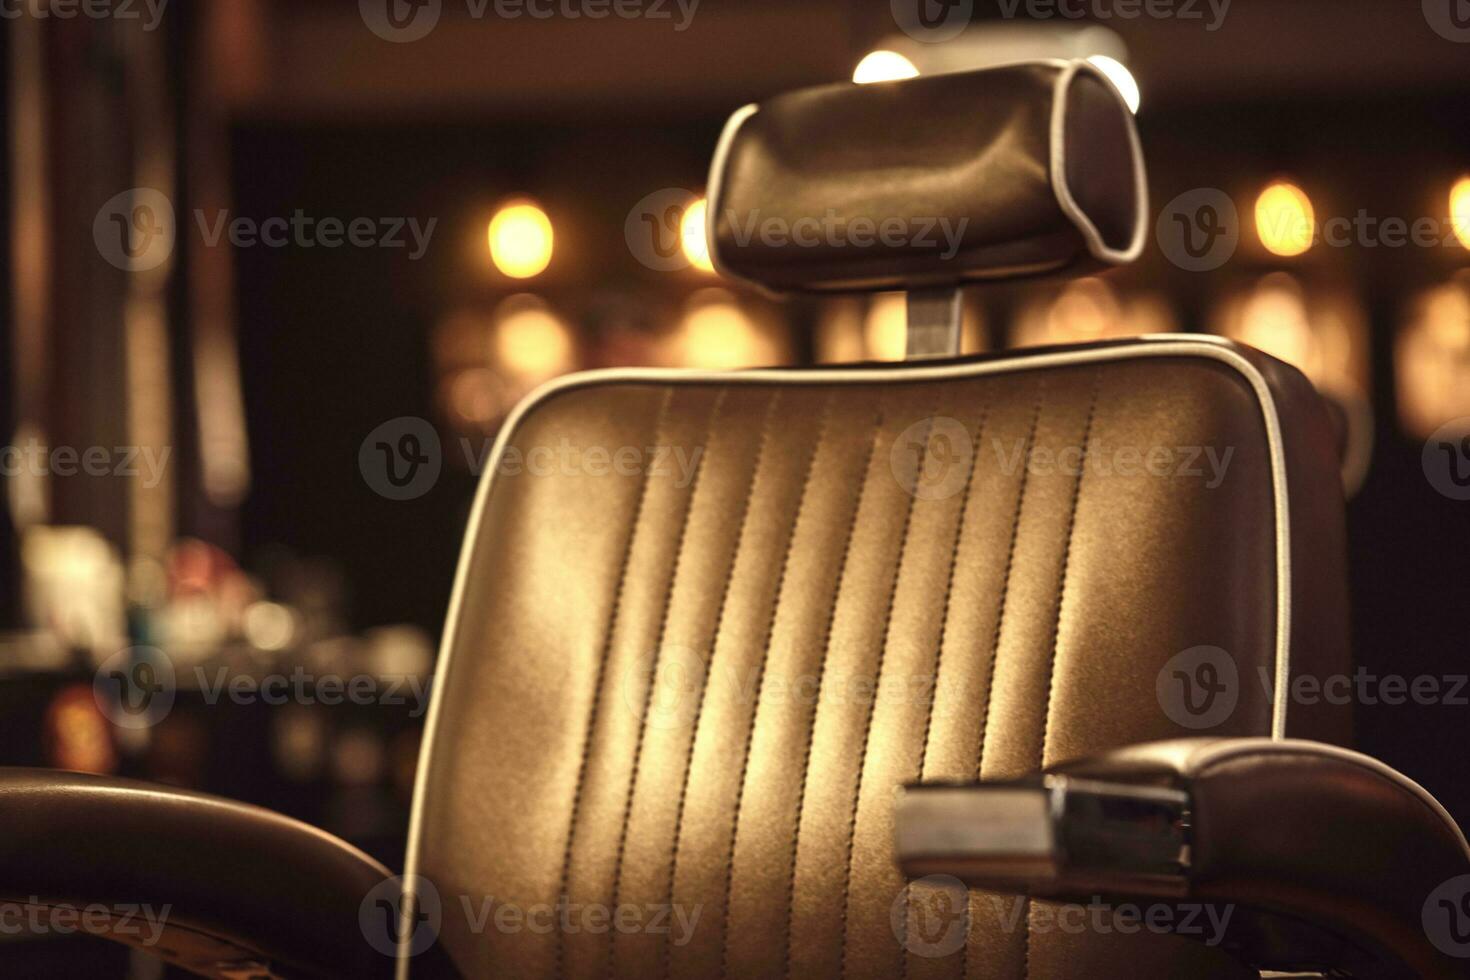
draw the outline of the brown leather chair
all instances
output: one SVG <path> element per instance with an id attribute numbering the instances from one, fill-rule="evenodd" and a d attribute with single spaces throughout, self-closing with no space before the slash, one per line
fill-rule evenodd
<path id="1" fill-rule="evenodd" d="M 1236 344 L 1180 335 L 959 358 L 955 288 L 985 278 L 1102 267 L 1134 258 L 1146 235 L 1146 192 L 1133 121 L 1108 82 L 1084 63 L 1042 63 L 863 87 L 840 85 L 794 93 L 735 114 L 716 152 L 709 206 L 714 257 L 725 274 L 779 290 L 911 289 L 909 363 L 729 373 L 624 369 L 564 377 L 526 400 L 502 429 L 473 511 L 446 627 L 401 880 L 341 842 L 264 811 L 178 791 L 69 774 L 11 770 L 0 777 L 0 897 L 32 902 L 170 902 L 169 957 L 206 976 L 1035 977 L 1327 975 L 1467 977 L 1470 970 L 1431 920 L 1442 883 L 1470 871 L 1465 838 L 1444 811 L 1410 781 L 1349 750 L 1346 708 L 1300 695 L 1299 682 L 1348 674 L 1342 513 L 1333 429 L 1317 395 L 1296 370 Z M 564 443 L 604 452 L 549 472 L 499 465 Z M 923 236 L 946 218 L 951 236 Z"/>

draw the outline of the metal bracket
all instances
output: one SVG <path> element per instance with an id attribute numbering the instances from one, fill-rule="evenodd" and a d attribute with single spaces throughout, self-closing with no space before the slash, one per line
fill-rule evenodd
<path id="1" fill-rule="evenodd" d="M 907 325 L 906 360 L 932 359 L 958 356 L 961 351 L 961 293 L 957 287 L 937 288 L 911 291 L 907 295 Z"/>
<path id="2" fill-rule="evenodd" d="M 1185 893 L 1190 863 L 1190 798 L 1184 790 L 1046 774 L 1008 782 L 950 785 L 936 784 L 908 786 L 899 798 L 895 812 L 896 851 L 901 869 L 911 878 L 948 873 L 975 887 L 1045 896 L 1070 896 L 1109 893 L 1172 895 Z"/>

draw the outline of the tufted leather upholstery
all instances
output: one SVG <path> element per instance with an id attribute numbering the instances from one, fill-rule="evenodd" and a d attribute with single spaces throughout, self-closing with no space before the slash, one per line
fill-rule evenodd
<path id="1" fill-rule="evenodd" d="M 1240 668 L 1239 705 L 1211 734 L 1346 739 L 1346 718 L 1277 705 L 1277 655 L 1288 648 L 1292 673 L 1346 670 L 1341 502 L 1330 425 L 1305 380 L 1261 354 L 1200 338 L 1158 338 L 935 365 L 712 375 L 614 371 L 567 379 L 530 401 L 505 428 L 472 521 L 451 613 L 410 840 L 409 872 L 426 876 L 444 902 L 443 943 L 464 975 L 654 977 L 1249 975 L 1222 952 L 1155 935 L 1070 935 L 1003 921 L 1011 906 L 975 895 L 965 951 L 933 958 L 903 949 L 905 888 L 891 855 L 893 789 L 916 779 L 1004 778 L 1111 748 L 1191 733 L 1167 716 L 1154 689 L 1159 670 L 1180 651 L 1206 643 L 1229 651 Z M 525 908 L 568 901 L 573 929 L 475 929 L 461 909 L 487 898 Z M 676 904 L 693 931 L 589 931 L 585 904 Z M 1203 455 L 1185 460 L 1194 446 L 1232 454 L 1219 481 Z M 1159 446 L 1157 476 L 1124 461 Z"/>

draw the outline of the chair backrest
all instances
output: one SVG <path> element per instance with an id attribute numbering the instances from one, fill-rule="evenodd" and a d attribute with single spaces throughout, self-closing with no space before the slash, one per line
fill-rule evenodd
<path id="1" fill-rule="evenodd" d="M 1302 378 L 1252 352 L 1195 338 L 1128 342 L 934 366 L 699 375 L 631 371 L 577 377 L 546 391 L 508 423 L 474 513 L 440 674 L 413 831 L 411 872 L 429 878 L 445 905 L 443 941 L 466 975 L 762 976 L 785 972 L 893 976 L 905 956 L 889 916 L 902 887 L 891 860 L 891 791 L 907 780 L 1012 776 L 1108 747 L 1201 732 L 1189 714 L 1210 691 L 1160 695 L 1171 661 L 1193 676 L 1202 662 L 1236 672 L 1203 717 L 1209 734 L 1340 737 L 1332 719 L 1288 710 L 1288 677 L 1344 670 L 1341 515 L 1330 426 Z M 1018 976 L 1026 941 L 978 906 L 969 952 L 983 976 Z M 461 910 L 464 895 L 555 918 L 553 929 L 474 927 Z M 629 932 L 608 931 L 609 915 L 635 905 Z M 1200 646 L 1225 651 L 1227 660 L 1190 659 Z"/>
<path id="2" fill-rule="evenodd" d="M 1297 372 L 1251 350 L 1181 335 L 923 364 L 723 373 L 635 370 L 582 374 L 556 382 L 521 405 L 500 433 L 475 505 L 449 616 L 410 832 L 408 874 L 438 902 L 442 945 L 465 976 L 1093 976 L 1122 968 L 1154 975 L 1245 975 L 1224 952 L 1169 937 L 1034 928 L 1026 904 L 975 894 L 956 945 L 909 931 L 908 902 L 924 900 L 894 869 L 891 808 L 895 786 L 916 780 L 1010 777 L 1111 747 L 1192 733 L 1346 738 L 1343 716 L 1329 705 L 1290 705 L 1290 678 L 1346 670 L 1342 511 L 1333 433 L 1316 395 Z"/>

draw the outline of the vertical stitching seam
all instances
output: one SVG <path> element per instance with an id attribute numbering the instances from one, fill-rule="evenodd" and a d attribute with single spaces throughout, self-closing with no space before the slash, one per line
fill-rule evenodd
<path id="1" fill-rule="evenodd" d="M 1034 443 L 1046 392 L 1044 380 L 1038 393 L 1021 457 L 1022 471 L 1013 518 L 1001 592 L 998 601 L 995 627 L 987 660 L 989 669 L 986 697 L 982 712 L 978 737 L 978 758 L 976 766 L 976 779 L 981 778 L 987 743 L 988 724 L 996 686 L 996 670 L 1008 603 L 1009 591 L 1030 475 L 1029 454 Z M 1023 965 L 1023 976 L 1029 976 L 1029 914 L 1028 910 L 1027 927 Z M 974 896 L 972 891 L 968 896 L 967 909 L 973 910 Z M 968 971 L 968 946 L 966 956 L 966 971 Z"/>
<path id="2" fill-rule="evenodd" d="M 978 740 L 977 780 L 983 772 L 988 723 L 995 690 L 995 669 L 998 664 L 999 643 L 1002 637 L 1011 579 L 1026 495 L 1029 485 L 1030 466 L 1028 456 L 1034 442 L 1045 395 L 1044 387 L 1038 394 L 1021 457 L 1022 470 L 1014 513 L 1001 593 L 998 599 L 996 622 L 988 658 L 990 673 L 987 685 L 987 695 L 981 718 Z"/>
<path id="3" fill-rule="evenodd" d="M 961 491 L 963 497 L 954 532 L 941 613 L 941 630 L 937 644 L 934 675 L 929 696 L 918 764 L 916 779 L 922 781 L 924 777 L 940 678 L 942 677 L 959 552 L 967 524 L 972 498 L 973 482 L 990 408 L 988 403 L 980 413 L 972 443 L 972 452 L 965 482 Z M 912 894 L 912 882 L 906 881 L 904 887 L 904 910 L 901 978 L 908 975 L 908 911 Z M 962 971 L 968 957 L 961 955 L 960 961 Z M 967 922 L 966 935 L 968 943 L 969 927 Z"/>
<path id="4" fill-rule="evenodd" d="M 615 910 L 619 907 L 624 861 L 632 814 L 641 767 L 641 757 L 647 734 L 651 706 L 668 625 L 671 615 L 674 592 L 684 563 L 688 532 L 708 452 L 701 453 L 696 464 L 676 541 L 674 558 L 665 592 L 659 627 L 653 650 L 649 678 L 642 702 L 638 732 L 634 743 L 628 791 L 625 797 L 614 872 L 611 908 Z M 721 387 L 705 425 L 703 442 L 710 442 L 729 390 Z M 616 951 L 618 930 L 610 930 L 607 960 L 608 977 L 615 976 Z"/>
<path id="5" fill-rule="evenodd" d="M 733 894 L 733 869 L 751 752 L 759 707 L 764 689 L 771 640 L 779 610 L 790 559 L 800 520 L 805 508 L 816 459 L 825 440 L 833 398 L 830 392 L 825 400 L 816 436 L 806 467 L 775 587 L 770 614 L 765 632 L 762 654 L 757 667 L 758 676 L 755 702 L 751 710 L 750 725 L 747 729 L 732 821 L 729 850 L 727 855 L 724 903 L 721 911 L 722 927 L 721 976 L 728 977 L 730 907 Z"/>
<path id="6" fill-rule="evenodd" d="M 957 576 L 957 559 L 967 524 L 973 497 L 972 490 L 974 476 L 980 451 L 979 445 L 983 437 L 989 414 L 988 405 L 980 417 L 976 429 L 975 446 L 965 484 L 962 490 L 964 498 L 953 539 L 942 609 L 941 631 L 936 652 L 936 662 L 934 683 L 937 687 L 945 659 L 945 651 L 949 628 L 954 584 Z M 934 713 L 934 699 L 931 695 L 926 716 L 926 722 L 918 767 L 918 779 L 923 780 Z"/>
<path id="7" fill-rule="evenodd" d="M 1057 610 L 1054 620 L 1045 694 L 1041 746 L 1038 768 L 1044 768 L 1046 760 L 1046 746 L 1048 740 L 1053 699 L 1055 695 L 1055 674 L 1060 638 L 1060 627 L 1070 565 L 1076 518 L 1083 480 L 1085 476 L 1092 429 L 1096 413 L 1101 377 L 1100 371 L 1094 375 L 1091 399 L 1080 442 L 1080 455 L 1078 475 L 1073 487 L 1067 522 L 1064 549 L 1058 581 L 1056 601 Z M 1032 906 L 1028 901 L 1025 933 L 1024 976 L 1029 976 L 1033 934 L 1029 924 Z"/>
<path id="8" fill-rule="evenodd" d="M 1050 726 L 1052 704 L 1055 694 L 1055 673 L 1060 641 L 1060 628 L 1066 594 L 1066 585 L 1069 574 L 1076 520 L 1083 482 L 1086 472 L 1092 430 L 1096 414 L 1101 378 L 1100 372 L 1094 378 L 1091 402 L 1080 442 L 1080 456 L 1078 477 L 1074 484 L 1068 517 L 1065 543 L 1061 569 L 1058 580 L 1056 603 L 1057 609 L 1052 631 L 1052 647 L 1046 687 L 1045 711 L 1043 723 L 1040 766 L 1044 767 L 1046 760 L 1046 747 Z"/>
<path id="9" fill-rule="evenodd" d="M 700 725 L 714 667 L 719 637 L 728 604 L 734 572 L 746 538 L 753 498 L 769 439 L 776 408 L 782 392 L 777 388 L 768 401 L 760 439 L 756 451 L 739 521 L 739 526 L 726 573 L 718 611 L 710 635 L 710 654 L 701 683 L 699 697 L 691 723 L 690 742 L 685 756 L 680 792 L 676 806 L 673 850 L 668 868 L 667 905 L 672 907 L 690 778 Z M 664 940 L 663 977 L 671 975 L 672 943 Z"/>
<path id="10" fill-rule="evenodd" d="M 586 777 L 590 760 L 592 743 L 597 724 L 607 663 L 621 612 L 627 576 L 638 533 L 641 528 L 649 483 L 649 468 L 645 466 L 635 504 L 633 518 L 626 542 L 614 591 L 613 606 L 609 613 L 600 656 L 597 664 L 590 709 L 586 725 L 563 857 L 557 901 L 565 899 L 569 888 L 571 866 Z M 661 441 L 673 396 L 673 388 L 665 389 L 655 427 L 656 441 Z M 565 956 L 565 930 L 558 931 L 555 958 L 555 975 L 564 976 Z"/>
<path id="11" fill-rule="evenodd" d="M 825 637 L 816 682 L 814 702 L 808 723 L 802 770 L 802 778 L 795 806 L 795 821 L 790 852 L 790 868 L 786 896 L 786 920 L 783 940 L 786 976 L 790 978 L 793 965 L 791 940 L 794 924 L 795 883 L 801 826 L 809 775 L 812 746 L 825 678 L 827 656 L 830 650 L 836 610 L 848 571 L 851 547 L 868 482 L 867 474 L 874 460 L 884 418 L 880 402 L 880 410 L 875 417 L 872 435 L 859 474 L 860 482 L 845 535 L 837 579 L 834 584 L 825 624 Z"/>
<path id="12" fill-rule="evenodd" d="M 874 671 L 873 695 L 868 703 L 863 734 L 858 754 L 858 768 L 854 789 L 852 809 L 848 824 L 841 910 L 841 976 L 846 976 L 850 896 L 857 827 L 860 811 L 860 805 L 872 728 L 878 702 L 898 589 L 907 554 L 913 515 L 918 498 L 916 492 L 910 492 L 902 527 L 899 548 L 885 612 L 884 624 L 879 634 L 879 646 Z M 923 440 L 926 450 L 933 425 L 933 414 Z"/>

